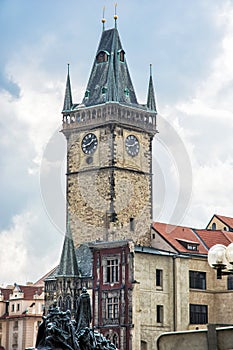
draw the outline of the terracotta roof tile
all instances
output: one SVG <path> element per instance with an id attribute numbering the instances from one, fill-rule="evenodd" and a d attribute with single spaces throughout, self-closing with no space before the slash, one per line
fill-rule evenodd
<path id="1" fill-rule="evenodd" d="M 215 216 L 225 224 L 232 229 L 233 229 L 233 218 L 220 215 L 215 214 Z"/>
<path id="2" fill-rule="evenodd" d="M 184 253 L 192 253 L 190 252 L 197 254 L 207 254 L 207 250 L 204 245 L 198 238 L 195 233 L 192 229 L 188 227 L 178 226 L 162 223 L 154 222 L 152 226 L 169 244 L 179 252 Z M 181 241 L 192 244 L 194 244 L 198 245 L 197 250 L 195 251 L 185 248 L 185 246 L 181 244 Z"/>
<path id="3" fill-rule="evenodd" d="M 226 246 L 233 242 L 233 232 L 230 232 L 218 230 L 207 230 L 205 229 L 201 230 L 197 229 L 195 231 L 200 238 L 205 242 L 206 246 L 210 249 L 213 245 L 218 244 L 222 244 Z"/>
<path id="4" fill-rule="evenodd" d="M 14 289 L 6 288 L 0 288 L 0 292 L 4 297 L 4 301 L 7 300 L 9 300 L 9 295 L 12 294 L 12 290 Z"/>

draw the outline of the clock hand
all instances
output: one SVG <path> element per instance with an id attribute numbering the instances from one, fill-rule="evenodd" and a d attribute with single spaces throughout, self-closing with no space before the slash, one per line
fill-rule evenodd
<path id="1" fill-rule="evenodd" d="M 89 143 L 85 144 L 86 147 L 91 145 L 94 141 L 94 139 L 92 139 Z"/>

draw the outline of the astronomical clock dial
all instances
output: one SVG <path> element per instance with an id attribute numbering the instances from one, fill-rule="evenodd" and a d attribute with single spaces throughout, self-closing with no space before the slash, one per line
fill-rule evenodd
<path id="1" fill-rule="evenodd" d="M 139 151 L 139 142 L 136 136 L 134 135 L 128 135 L 125 141 L 126 149 L 127 153 L 131 156 L 133 157 L 138 155 Z"/>
<path id="2" fill-rule="evenodd" d="M 82 150 L 84 153 L 89 155 L 95 152 L 96 149 L 98 144 L 98 140 L 95 134 L 91 133 L 89 133 L 84 136 L 84 137 L 81 144 Z"/>

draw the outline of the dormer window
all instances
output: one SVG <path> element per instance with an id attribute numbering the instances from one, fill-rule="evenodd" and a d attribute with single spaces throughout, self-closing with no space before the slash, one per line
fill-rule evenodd
<path id="1" fill-rule="evenodd" d="M 128 98 L 129 94 L 129 90 L 130 89 L 126 88 L 124 90 L 125 97 L 126 95 Z"/>
<path id="2" fill-rule="evenodd" d="M 121 62 L 125 62 L 125 54 L 124 50 L 120 50 L 118 53 L 119 59 Z"/>
<path id="3" fill-rule="evenodd" d="M 106 94 L 107 90 L 107 87 L 103 87 L 102 90 L 102 94 Z"/>
<path id="4" fill-rule="evenodd" d="M 89 90 L 86 90 L 85 94 L 85 98 L 89 98 L 90 92 Z"/>
<path id="5" fill-rule="evenodd" d="M 107 52 L 103 51 L 100 51 L 96 57 L 97 63 L 101 63 L 109 61 L 108 60 L 108 56 Z"/>
<path id="6" fill-rule="evenodd" d="M 197 242 L 190 241 L 186 240 L 176 239 L 185 249 L 192 251 L 198 251 L 198 249 L 199 243 Z"/>

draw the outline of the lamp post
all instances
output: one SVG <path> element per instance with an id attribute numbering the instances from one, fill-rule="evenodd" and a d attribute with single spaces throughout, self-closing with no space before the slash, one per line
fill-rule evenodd
<path id="1" fill-rule="evenodd" d="M 211 247 L 208 253 L 208 262 L 211 267 L 217 270 L 217 279 L 221 279 L 223 275 L 232 275 L 233 273 L 233 243 L 232 243 L 227 246 L 221 244 L 217 244 Z"/>

